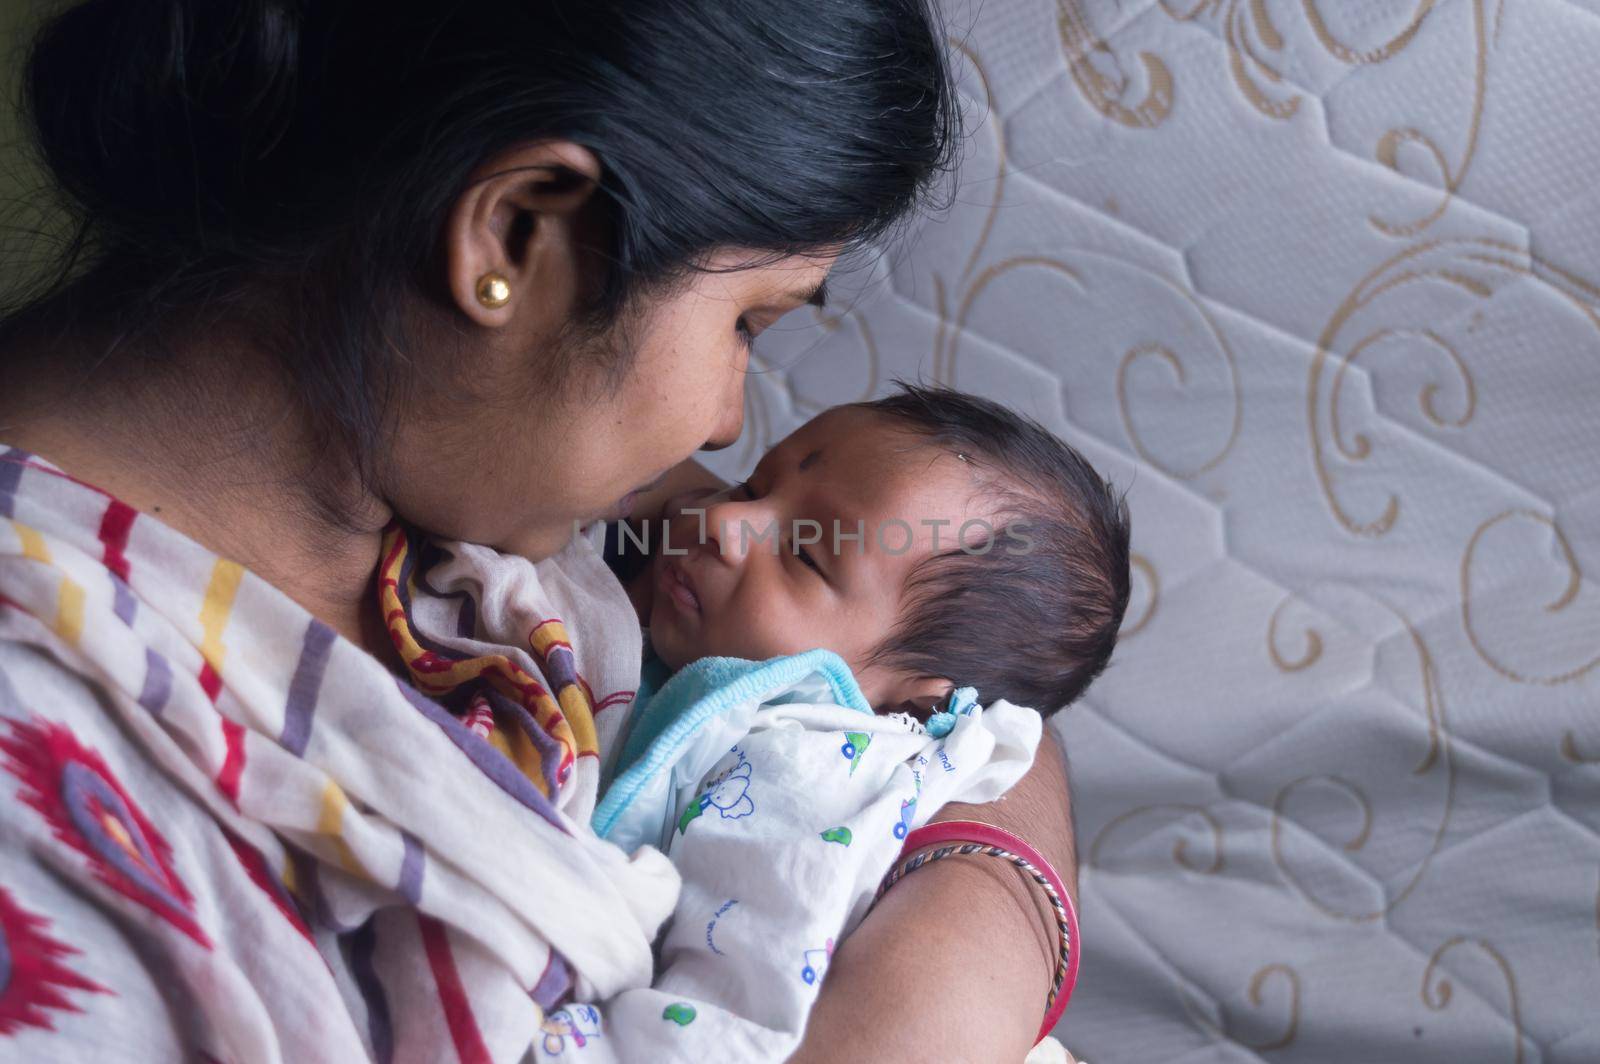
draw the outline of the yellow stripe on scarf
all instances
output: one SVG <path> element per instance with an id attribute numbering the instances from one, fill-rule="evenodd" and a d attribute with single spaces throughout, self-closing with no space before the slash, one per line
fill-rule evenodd
<path id="1" fill-rule="evenodd" d="M 83 629 L 85 597 L 85 589 L 69 578 L 63 577 L 59 587 L 57 616 L 54 626 L 56 633 L 73 646 L 77 645 Z"/>
<path id="2" fill-rule="evenodd" d="M 222 639 L 244 572 L 243 567 L 237 563 L 219 558 L 215 563 L 205 592 L 200 614 L 203 636 L 200 650 L 203 658 L 219 677 L 226 648 Z"/>
<path id="3" fill-rule="evenodd" d="M 573 683 L 562 688 L 557 694 L 557 698 L 573 733 L 579 754 L 598 754 L 598 739 L 591 699 L 580 683 Z M 537 626 L 529 636 L 530 647 L 541 660 L 547 660 L 552 650 L 561 644 L 571 651 L 571 641 L 563 623 L 552 618 Z"/>
<path id="4" fill-rule="evenodd" d="M 43 537 L 38 531 L 17 521 L 11 521 L 13 526 L 19 538 L 24 558 L 49 564 L 53 560 Z"/>
<path id="5" fill-rule="evenodd" d="M 343 837 L 343 822 L 348 803 L 346 795 L 336 782 L 330 779 L 325 785 L 321 798 L 321 805 L 317 825 L 317 832 L 329 837 L 334 847 L 338 864 L 346 871 L 354 875 L 365 875 L 363 869 Z"/>

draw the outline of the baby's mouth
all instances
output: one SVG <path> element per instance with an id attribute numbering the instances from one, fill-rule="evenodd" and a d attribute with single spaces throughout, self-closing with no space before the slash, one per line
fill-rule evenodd
<path id="1" fill-rule="evenodd" d="M 698 616 L 702 611 L 702 605 L 691 578 L 683 568 L 675 559 L 662 558 L 657 570 L 657 582 L 658 592 L 666 597 L 680 613 L 691 616 Z"/>

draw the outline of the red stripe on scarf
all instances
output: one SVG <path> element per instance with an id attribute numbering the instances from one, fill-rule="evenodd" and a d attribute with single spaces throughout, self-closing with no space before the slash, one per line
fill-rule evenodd
<path id="1" fill-rule="evenodd" d="M 219 696 L 222 684 L 219 674 L 215 671 L 209 662 L 204 662 L 198 678 L 203 691 L 211 702 L 215 703 Z"/>
<path id="2" fill-rule="evenodd" d="M 492 1064 L 490 1055 L 479 1031 L 451 952 L 444 926 L 434 918 L 418 912 L 418 923 L 427 958 L 439 992 L 440 1001 L 451 1037 L 462 1064 Z"/>
<path id="3" fill-rule="evenodd" d="M 126 582 L 129 576 L 129 567 L 125 552 L 131 527 L 138 515 L 137 511 L 113 497 L 103 516 L 97 536 L 104 546 L 103 562 L 110 571 Z"/>
<path id="4" fill-rule="evenodd" d="M 218 786 L 237 808 L 238 803 L 239 785 L 245 762 L 244 744 L 245 730 L 241 725 L 225 719 L 221 724 L 226 746 L 226 755 L 216 780 Z"/>

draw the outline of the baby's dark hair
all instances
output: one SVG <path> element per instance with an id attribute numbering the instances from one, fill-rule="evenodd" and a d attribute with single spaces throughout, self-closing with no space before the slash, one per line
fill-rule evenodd
<path id="1" fill-rule="evenodd" d="M 993 546 L 985 554 L 950 549 L 919 564 L 908 581 L 901 620 L 872 656 L 874 662 L 921 676 L 942 676 L 976 688 L 984 702 L 1000 698 L 1050 714 L 1076 700 L 1110 660 L 1129 597 L 1130 519 L 1126 503 L 1078 452 L 1036 422 L 991 401 L 949 389 L 899 383 L 899 393 L 856 405 L 894 419 L 932 445 L 958 453 L 981 474 L 997 508 Z"/>

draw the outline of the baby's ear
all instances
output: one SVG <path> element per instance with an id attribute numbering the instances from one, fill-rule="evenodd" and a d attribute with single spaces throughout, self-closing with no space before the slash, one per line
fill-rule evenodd
<path id="1" fill-rule="evenodd" d="M 924 677 L 920 678 L 908 678 L 893 684 L 886 698 L 874 707 L 878 715 L 905 713 L 924 723 L 946 698 L 955 685 L 947 678 Z"/>

